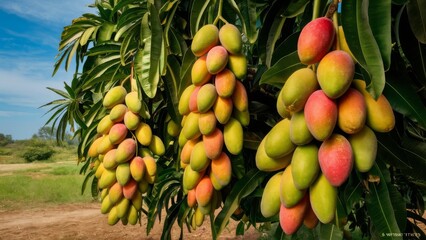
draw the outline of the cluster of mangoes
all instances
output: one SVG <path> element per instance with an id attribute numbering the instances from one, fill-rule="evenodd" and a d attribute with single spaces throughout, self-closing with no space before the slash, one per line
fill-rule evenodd
<path id="1" fill-rule="evenodd" d="M 99 122 L 97 126 L 98 137 L 93 142 L 88 151 L 88 156 L 95 159 L 93 170 L 98 181 L 98 187 L 101 191 L 101 212 L 108 215 L 108 224 L 115 225 L 120 219 L 123 224 L 128 223 L 134 225 L 139 221 L 141 215 L 142 203 L 142 196 L 154 182 L 156 178 L 157 167 L 154 155 L 159 156 L 165 154 L 165 147 L 162 141 L 158 136 L 154 135 L 150 126 L 144 122 L 141 116 L 142 107 L 142 103 L 136 91 L 129 92 L 122 86 L 117 86 L 110 89 L 106 94 L 103 100 L 103 106 L 108 110 L 107 114 Z"/>
<path id="2" fill-rule="evenodd" d="M 261 201 L 261 212 L 266 218 L 279 214 L 280 224 L 285 234 L 294 234 L 302 224 L 314 229 L 318 222 L 327 223 L 331 222 L 335 216 L 337 197 L 337 188 L 347 180 L 354 168 L 361 173 L 369 171 L 374 163 L 377 151 L 377 140 L 375 132 L 388 132 L 394 128 L 395 119 L 391 106 L 383 94 L 376 100 L 367 92 L 364 80 L 354 80 L 355 63 L 349 52 L 334 48 L 336 31 L 330 19 L 323 17 L 312 21 L 303 28 L 298 39 L 298 53 L 301 63 L 309 65 L 292 73 L 284 84 L 277 98 L 277 110 L 282 118 L 267 134 L 261 142 L 256 153 L 256 165 L 260 170 L 278 172 L 270 178 L 265 187 Z"/>
<path id="3" fill-rule="evenodd" d="M 229 155 L 238 155 L 243 149 L 243 127 L 249 124 L 248 98 L 246 90 L 241 81 L 245 76 L 247 71 L 247 61 L 242 51 L 242 44 L 241 33 L 235 25 L 225 24 L 220 29 L 211 23 L 200 28 L 194 36 L 191 46 L 191 50 L 197 58 L 192 67 L 191 74 L 192 83 L 182 93 L 178 106 L 179 112 L 183 117 L 181 124 L 182 128 L 178 140 L 181 148 L 180 157 L 180 165 L 184 169 L 183 180 L 183 189 L 187 194 L 188 206 L 196 208 L 194 218 L 197 226 L 201 225 L 205 214 L 207 214 L 218 205 L 214 202 L 215 196 L 220 195 L 219 191 L 231 181 L 232 171 L 231 161 Z"/>

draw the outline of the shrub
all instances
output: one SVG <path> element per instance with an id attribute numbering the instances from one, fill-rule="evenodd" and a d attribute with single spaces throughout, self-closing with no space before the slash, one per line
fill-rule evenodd
<path id="1" fill-rule="evenodd" d="M 55 152 L 52 147 L 49 146 L 45 143 L 39 141 L 35 141 L 31 143 L 31 144 L 25 151 L 22 156 L 26 161 L 31 162 L 35 161 L 48 160 Z"/>

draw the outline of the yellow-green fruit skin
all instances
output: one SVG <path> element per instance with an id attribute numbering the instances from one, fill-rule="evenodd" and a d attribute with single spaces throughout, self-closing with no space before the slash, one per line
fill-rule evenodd
<path id="1" fill-rule="evenodd" d="M 206 56 L 202 56 L 195 61 L 193 66 L 191 70 L 191 77 L 192 83 L 196 86 L 200 86 L 210 81 L 211 76 L 212 77 L 207 68 L 206 61 Z"/>
<path id="2" fill-rule="evenodd" d="M 292 156 L 292 154 L 289 154 L 281 158 L 277 159 L 270 158 L 266 153 L 265 150 L 265 138 L 264 138 L 259 145 L 255 156 L 256 166 L 259 170 L 269 172 L 277 171 L 283 169 L 290 164 Z"/>
<path id="3" fill-rule="evenodd" d="M 124 116 L 124 120 L 123 120 L 126 127 L 130 130 L 136 130 L 139 125 L 140 121 L 139 115 L 134 113 L 131 111 L 127 111 Z"/>
<path id="4" fill-rule="evenodd" d="M 120 219 L 117 215 L 117 207 L 115 206 L 113 206 L 109 212 L 108 214 L 108 218 L 107 223 L 112 226 L 113 225 L 115 225 Z"/>
<path id="5" fill-rule="evenodd" d="M 193 215 L 195 225 L 198 227 L 202 226 L 202 225 L 204 221 L 204 214 L 202 212 L 200 207 L 197 207 L 195 211 L 194 216 Z"/>
<path id="6" fill-rule="evenodd" d="M 147 124 L 143 122 L 141 122 L 135 131 L 135 135 L 139 143 L 143 145 L 144 146 L 149 146 L 152 140 L 152 138 L 153 136 L 151 127 Z"/>
<path id="7" fill-rule="evenodd" d="M 292 168 L 291 164 L 286 167 L 281 177 L 280 188 L 280 197 L 281 205 L 282 203 L 285 207 L 290 208 L 294 206 L 302 199 L 306 192 L 306 190 L 299 190 L 295 185 L 293 179 L 292 172 Z"/>
<path id="8" fill-rule="evenodd" d="M 321 88 L 327 96 L 333 99 L 337 99 L 344 94 L 351 84 L 354 75 L 355 69 L 355 65 L 350 55 L 344 51 L 340 50 L 335 50 L 328 53 L 320 62 L 317 69 L 317 77 L 319 84 Z"/>
<path id="9" fill-rule="evenodd" d="M 213 47 L 219 43 L 219 30 L 215 25 L 211 24 L 207 24 L 199 29 L 196 34 L 195 34 L 191 45 L 191 49 L 195 56 L 199 57 L 205 54 Z"/>
<path id="10" fill-rule="evenodd" d="M 190 140 L 186 142 L 182 148 L 180 154 L 181 162 L 186 163 L 184 164 L 189 164 L 190 162 L 190 158 L 193 148 L 198 141 L 199 140 Z"/>
<path id="11" fill-rule="evenodd" d="M 244 111 L 240 111 L 236 109 L 233 112 L 232 116 L 240 122 L 243 127 L 247 127 L 250 123 L 250 114 L 249 110 Z"/>
<path id="12" fill-rule="evenodd" d="M 193 170 L 189 164 L 184 170 L 183 177 L 183 182 L 182 180 L 183 187 L 184 189 L 189 190 L 194 189 L 197 185 L 198 183 L 204 175 L 204 171 L 200 172 L 196 171 Z"/>
<path id="13" fill-rule="evenodd" d="M 142 108 L 142 102 L 139 98 L 138 93 L 137 91 L 132 91 L 125 96 L 125 103 L 129 110 L 134 113 L 137 114 L 139 113 Z"/>
<path id="14" fill-rule="evenodd" d="M 108 188 L 109 187 L 113 185 L 116 181 L 116 174 L 115 169 L 113 170 L 105 169 L 102 174 L 98 182 L 98 185 L 100 189 Z"/>
<path id="15" fill-rule="evenodd" d="M 224 47 L 220 46 L 216 46 L 209 50 L 207 54 L 206 61 L 207 68 L 210 74 L 217 74 L 223 70 L 226 66 L 228 61 L 228 53 L 226 49 Z"/>
<path id="16" fill-rule="evenodd" d="M 124 198 L 123 198 L 117 203 L 116 207 L 117 211 L 117 217 L 122 218 L 126 215 L 130 206 L 130 201 L 128 199 Z"/>
<path id="17" fill-rule="evenodd" d="M 189 106 L 189 101 L 193 91 L 194 90 L 196 86 L 194 85 L 190 85 L 182 92 L 178 105 L 178 110 L 181 115 L 185 115 L 189 114 L 190 111 Z"/>
<path id="18" fill-rule="evenodd" d="M 243 145 L 243 129 L 239 121 L 231 117 L 224 127 L 224 134 L 223 132 L 224 139 L 224 143 L 226 147 L 231 154 L 237 155 L 242 151 Z"/>
<path id="19" fill-rule="evenodd" d="M 200 113 L 192 112 L 190 112 L 189 115 L 187 115 L 184 126 L 183 125 L 182 132 L 186 139 L 190 140 L 191 139 L 198 138 L 201 134 L 199 127 L 199 121 Z"/>
<path id="20" fill-rule="evenodd" d="M 88 152 L 88 156 L 91 157 L 97 157 L 99 155 L 98 151 L 98 147 L 102 141 L 103 137 L 101 137 L 103 136 L 99 137 L 94 140 L 89 148 Z"/>
<path id="21" fill-rule="evenodd" d="M 265 150 L 267 155 L 272 158 L 280 158 L 292 153 L 296 146 L 291 140 L 290 137 L 290 119 L 283 119 L 275 125 L 265 137 L 266 138 L 265 145 Z"/>
<path id="22" fill-rule="evenodd" d="M 262 215 L 267 218 L 271 217 L 279 213 L 281 203 L 280 198 L 280 188 L 281 176 L 283 172 L 282 171 L 277 173 L 270 178 L 265 186 L 262 196 L 260 206 Z"/>
<path id="23" fill-rule="evenodd" d="M 111 150 L 107 152 L 104 156 L 103 163 L 104 168 L 112 170 L 116 168 L 118 164 L 116 161 L 116 149 L 111 149 Z"/>
<path id="24" fill-rule="evenodd" d="M 137 210 L 134 206 L 130 206 L 128 214 L 128 220 L 129 224 L 134 225 L 138 222 L 138 214 Z"/>
<path id="25" fill-rule="evenodd" d="M 307 144 L 309 145 L 298 146 L 295 150 L 292 158 L 291 167 L 294 185 L 300 190 L 308 188 L 316 179 L 320 171 L 320 167 L 318 161 L 318 147 L 314 144 Z"/>
<path id="26" fill-rule="evenodd" d="M 245 55 L 243 54 L 229 54 L 228 59 L 228 67 L 234 74 L 236 78 L 241 80 L 245 78 L 247 74 L 247 60 Z"/>
<path id="27" fill-rule="evenodd" d="M 282 93 L 280 95 L 286 108 L 290 112 L 297 112 L 302 110 L 307 100 L 312 93 L 319 88 L 319 85 L 315 74 L 313 70 L 309 68 L 304 68 L 297 70 L 293 73 L 290 76 L 286 81 L 281 91 Z"/>
<path id="28" fill-rule="evenodd" d="M 191 154 L 190 161 L 190 165 L 192 170 L 199 172 L 206 170 L 207 168 L 210 164 L 211 160 L 207 157 L 205 147 L 203 141 L 199 141 L 194 147 Z"/>
<path id="29" fill-rule="evenodd" d="M 318 217 L 319 221 L 325 224 L 330 223 L 334 218 L 335 213 L 336 209 L 337 197 L 337 188 L 331 185 L 323 174 L 320 174 L 316 181 L 310 186 L 309 191 L 310 203 L 313 210 L 316 216 Z"/>
<path id="30" fill-rule="evenodd" d="M 225 98 L 218 96 L 214 105 L 213 106 L 213 110 L 217 120 L 218 120 L 218 122 L 222 124 L 226 124 L 228 122 L 232 115 L 233 109 L 233 103 L 231 98 Z"/>
<path id="31" fill-rule="evenodd" d="M 136 152 L 136 149 L 137 145 L 135 140 L 131 138 L 127 138 L 120 143 L 117 148 L 116 155 L 115 159 L 117 163 L 121 163 L 129 161 L 131 159 L 132 159 Z"/>
<path id="32" fill-rule="evenodd" d="M 310 143 L 313 139 L 313 137 L 308 128 L 306 124 L 304 113 L 304 111 L 300 111 L 295 113 L 291 116 L 290 125 L 290 134 L 289 132 L 290 139 L 294 144 L 299 145 L 304 145 Z"/>
<path id="33" fill-rule="evenodd" d="M 241 34 L 237 27 L 235 25 L 231 24 L 225 24 L 220 28 L 219 33 L 219 38 L 221 45 L 225 47 L 226 50 L 232 54 L 237 54 L 241 52 L 242 46 Z"/>
<path id="34" fill-rule="evenodd" d="M 150 142 L 149 148 L 153 153 L 154 154 L 160 156 L 164 155 L 165 151 L 165 146 L 163 142 L 159 136 L 153 135 L 151 143 Z"/>
<path id="35" fill-rule="evenodd" d="M 102 214 L 106 214 L 106 213 L 110 212 L 110 211 L 114 205 L 111 201 L 108 195 L 107 197 L 106 195 L 105 199 L 104 197 L 101 203 L 101 212 Z"/>
<path id="36" fill-rule="evenodd" d="M 126 163 L 122 163 L 117 166 L 116 170 L 116 174 L 117 182 L 122 186 L 126 185 L 127 183 L 131 178 L 130 167 L 130 165 L 127 161 Z"/>
<path id="37" fill-rule="evenodd" d="M 175 121 L 171 120 L 168 122 L 167 123 L 167 132 L 170 136 L 174 137 L 178 137 L 181 129 L 180 127 Z"/>
<path id="38" fill-rule="evenodd" d="M 109 115 L 112 122 L 117 123 L 123 121 L 124 119 L 125 114 L 128 110 L 125 104 L 117 104 L 112 108 L 110 113 Z"/>
<path id="39" fill-rule="evenodd" d="M 216 100 L 218 95 L 217 94 L 216 88 L 213 84 L 209 83 L 207 83 L 201 87 L 198 93 L 197 102 L 197 108 L 200 113 L 203 113 L 208 111 L 214 104 Z"/>
<path id="40" fill-rule="evenodd" d="M 200 113 L 199 120 L 199 129 L 202 135 L 207 135 L 213 132 L 216 128 L 216 124 L 217 122 L 216 117 L 213 111 L 214 110 L 210 110 L 204 113 Z"/>
<path id="41" fill-rule="evenodd" d="M 115 205 L 116 204 L 123 198 L 123 189 L 121 185 L 117 182 L 110 187 L 108 196 L 110 199 L 111 203 Z"/>
<path id="42" fill-rule="evenodd" d="M 375 133 L 368 126 L 364 126 L 362 130 L 347 137 L 351 145 L 353 153 L 354 161 L 355 168 L 360 172 L 368 172 L 374 164 L 377 153 L 377 139 Z"/>
<path id="43" fill-rule="evenodd" d="M 117 86 L 112 88 L 106 93 L 106 94 L 103 100 L 103 106 L 108 109 L 110 109 L 113 107 L 118 104 L 124 103 L 127 92 L 125 88 L 121 86 Z"/>
<path id="44" fill-rule="evenodd" d="M 109 115 L 105 115 L 100 121 L 97 126 L 97 132 L 101 134 L 108 134 L 109 131 L 114 124 L 111 120 Z"/>
<path id="45" fill-rule="evenodd" d="M 236 109 L 240 111 L 246 111 L 248 108 L 248 96 L 245 88 L 242 82 L 238 81 L 236 81 L 236 83 L 234 91 L 232 95 L 232 101 Z"/>
<path id="46" fill-rule="evenodd" d="M 283 118 L 287 118 L 291 119 L 292 115 L 292 113 L 291 113 L 287 110 L 285 105 L 284 102 L 282 95 L 283 95 L 283 91 L 280 91 L 277 98 L 276 104 L 276 108 L 279 115 Z"/>
<path id="47" fill-rule="evenodd" d="M 216 75 L 215 80 L 215 84 L 216 90 L 218 95 L 222 97 L 229 97 L 233 94 L 235 87 L 236 83 L 236 79 L 234 74 L 230 70 L 226 68 Z"/>
<path id="48" fill-rule="evenodd" d="M 337 103 L 338 111 L 338 117 L 337 124 L 342 131 L 349 134 L 353 134 L 359 131 L 364 127 L 366 119 L 367 114 L 367 110 L 366 105 L 364 98 L 360 92 L 350 87 L 343 96 L 339 98 Z"/>

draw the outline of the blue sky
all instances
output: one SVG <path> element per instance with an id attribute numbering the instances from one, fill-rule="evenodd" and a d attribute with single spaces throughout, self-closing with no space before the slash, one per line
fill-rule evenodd
<path id="1" fill-rule="evenodd" d="M 60 37 L 63 27 L 69 25 L 73 19 L 78 17 L 87 12 L 96 12 L 87 6 L 95 0 L 67 0 L 63 1 L 53 0 L 15 0 L 11 1 L 3 1 L 0 5 L 0 133 L 12 135 L 14 140 L 31 138 L 45 123 L 50 115 L 45 115 L 49 108 L 38 108 L 44 104 L 60 97 L 45 87 L 63 89 L 64 83 L 71 80 L 72 72 L 66 72 L 62 66 L 53 78 L 52 75 Z"/>

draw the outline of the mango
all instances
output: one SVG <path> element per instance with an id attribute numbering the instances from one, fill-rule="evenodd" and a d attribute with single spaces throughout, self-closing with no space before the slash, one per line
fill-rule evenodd
<path id="1" fill-rule="evenodd" d="M 213 111 L 214 110 L 210 110 L 204 113 L 200 113 L 199 119 L 198 122 L 200 133 L 204 135 L 207 135 L 213 132 L 216 128 L 216 117 Z"/>
<path id="2" fill-rule="evenodd" d="M 280 198 L 281 202 L 285 207 L 290 208 L 294 206 L 305 196 L 306 190 L 300 190 L 295 186 L 292 173 L 292 168 L 291 164 L 286 167 L 281 177 L 280 188 Z"/>
<path id="3" fill-rule="evenodd" d="M 217 74 L 223 70 L 226 66 L 228 61 L 228 53 L 226 49 L 224 47 L 220 46 L 215 46 L 208 51 L 206 59 L 206 63 L 208 71 L 211 74 Z"/>
<path id="4" fill-rule="evenodd" d="M 151 142 L 149 146 L 149 148 L 152 152 L 152 153 L 156 155 L 161 156 L 165 154 L 165 146 L 163 142 L 159 136 L 153 134 Z"/>
<path id="5" fill-rule="evenodd" d="M 106 213 L 110 212 L 110 211 L 114 205 L 114 204 L 111 203 L 109 196 L 108 196 L 104 198 L 103 197 L 101 204 L 101 212 L 102 214 L 106 214 Z"/>
<path id="6" fill-rule="evenodd" d="M 157 171 L 157 165 L 155 159 L 151 156 L 145 156 L 144 155 L 143 160 L 145 164 L 145 169 L 144 178 L 148 183 L 152 184 L 155 182 Z"/>
<path id="7" fill-rule="evenodd" d="M 296 146 L 290 139 L 290 119 L 283 119 L 276 124 L 269 132 L 265 137 L 265 150 L 267 155 L 272 158 L 281 158 L 293 152 Z"/>
<path id="8" fill-rule="evenodd" d="M 199 123 L 200 113 L 192 112 L 190 112 L 187 116 L 185 122 L 185 123 L 182 129 L 182 132 L 186 139 L 188 139 L 188 140 L 197 138 L 201 135 L 199 127 Z"/>
<path id="9" fill-rule="evenodd" d="M 139 125 L 140 121 L 140 119 L 139 115 L 134 113 L 131 111 L 127 111 L 124 116 L 124 120 L 123 118 L 124 123 L 127 128 L 128 129 L 134 131 L 132 130 L 136 130 Z"/>
<path id="10" fill-rule="evenodd" d="M 368 172 L 374 164 L 376 157 L 378 144 L 377 139 L 375 133 L 367 126 L 363 126 L 365 127 L 358 132 L 347 137 L 350 144 L 353 152 L 354 164 L 356 169 L 360 172 Z"/>
<path id="11" fill-rule="evenodd" d="M 184 164 L 189 164 L 190 162 L 190 157 L 193 149 L 195 145 L 198 141 L 198 139 L 196 140 L 190 140 L 186 142 L 182 149 L 180 153 L 181 162 L 186 163 Z"/>
<path id="12" fill-rule="evenodd" d="M 224 143 L 224 137 L 222 132 L 220 129 L 216 128 L 213 132 L 208 135 L 203 135 L 203 139 L 204 147 L 206 154 L 206 156 L 210 159 L 214 159 L 220 156 Z"/>
<path id="13" fill-rule="evenodd" d="M 181 131 L 178 137 L 178 143 L 179 147 L 183 147 L 186 143 L 188 141 L 182 132 L 183 131 Z"/>
<path id="14" fill-rule="evenodd" d="M 334 41 L 335 35 L 335 29 L 332 21 L 328 18 L 324 17 L 320 17 L 310 22 L 303 27 L 298 39 L 297 45 L 297 49 L 299 58 L 302 63 L 308 65 L 318 63 L 327 53 L 331 47 Z"/>
<path id="15" fill-rule="evenodd" d="M 137 209 L 133 206 L 130 206 L 129 209 L 128 216 L 128 220 L 129 224 L 134 225 L 136 225 L 139 219 L 138 213 Z"/>
<path id="16" fill-rule="evenodd" d="M 229 54 L 228 57 L 228 67 L 234 74 L 236 78 L 241 80 L 245 78 L 247 74 L 247 60 L 245 55 L 243 54 Z"/>
<path id="17" fill-rule="evenodd" d="M 195 226 L 199 227 L 202 226 L 202 225 L 204 221 L 204 216 L 205 216 L 201 209 L 201 207 L 197 207 L 195 210 L 194 216 L 193 217 L 195 225 Z"/>
<path id="18" fill-rule="evenodd" d="M 140 192 L 138 188 L 137 191 L 134 195 L 131 200 L 132 205 L 135 209 L 139 211 L 140 210 L 142 209 L 143 200 L 141 192 Z"/>
<path id="19" fill-rule="evenodd" d="M 339 98 L 337 103 L 338 111 L 338 117 L 337 124 L 342 131 L 349 134 L 353 134 L 358 132 L 364 127 L 366 119 L 367 114 L 367 110 L 365 101 L 363 95 L 358 91 L 350 87 L 343 96 Z"/>
<path id="20" fill-rule="evenodd" d="M 314 138 L 320 141 L 324 141 L 326 139 L 331 136 L 337 122 L 337 114 L 338 114 L 336 102 L 325 95 L 325 93 L 321 90 L 317 90 L 309 97 L 306 103 L 304 110 L 305 120 L 308 128 Z"/>
<path id="21" fill-rule="evenodd" d="M 104 135 L 103 134 L 102 138 L 99 143 L 97 149 L 98 154 L 102 154 L 103 155 L 105 154 L 114 147 L 109 138 L 108 134 Z"/>
<path id="22" fill-rule="evenodd" d="M 314 144 L 307 144 L 309 145 L 298 146 L 294 151 L 291 163 L 291 167 L 294 185 L 300 190 L 307 189 L 316 179 L 320 171 L 320 167 L 318 161 L 318 147 Z"/>
<path id="23" fill-rule="evenodd" d="M 213 110 L 215 115 L 218 122 L 222 124 L 226 124 L 231 117 L 232 116 L 233 108 L 233 103 L 231 98 L 225 98 L 218 96 L 214 105 L 213 106 Z"/>
<path id="24" fill-rule="evenodd" d="M 290 125 L 290 131 L 289 133 L 290 139 L 294 144 L 299 145 L 304 145 L 310 143 L 313 139 L 313 137 L 308 128 L 306 123 L 304 111 L 300 111 L 295 113 L 291 116 Z"/>
<path id="25" fill-rule="evenodd" d="M 101 175 L 102 177 L 103 172 L 105 169 L 104 165 L 102 162 L 98 167 L 95 172 L 95 177 L 98 179 L 100 179 Z"/>
<path id="26" fill-rule="evenodd" d="M 130 201 L 128 199 L 124 198 L 123 198 L 117 203 L 116 207 L 117 211 L 117 217 L 122 218 L 124 218 L 127 214 L 128 210 L 130 206 Z"/>
<path id="27" fill-rule="evenodd" d="M 201 88 L 201 86 L 196 86 L 192 92 L 189 101 L 189 110 L 192 112 L 198 112 L 198 95 L 199 91 Z"/>
<path id="28" fill-rule="evenodd" d="M 192 84 L 196 86 L 201 86 L 209 82 L 212 76 L 209 72 L 207 68 L 206 61 L 206 56 L 201 56 L 203 57 L 198 58 L 194 63 L 191 70 L 191 76 Z"/>
<path id="29" fill-rule="evenodd" d="M 232 154 L 237 155 L 242 151 L 243 147 L 243 142 L 244 138 L 243 133 L 243 129 L 239 121 L 231 117 L 224 127 L 223 137 L 224 139 L 224 143 L 228 151 Z"/>
<path id="30" fill-rule="evenodd" d="M 229 97 L 233 94 L 235 87 L 236 83 L 236 79 L 234 74 L 233 73 L 233 72 L 226 68 L 220 72 L 216 75 L 214 85 L 215 83 L 216 90 L 218 95 L 222 97 Z"/>
<path id="31" fill-rule="evenodd" d="M 134 133 L 139 143 L 143 145 L 144 146 L 149 146 L 153 137 L 152 130 L 151 128 L 147 123 L 141 122 L 137 128 L 136 129 Z"/>
<path id="32" fill-rule="evenodd" d="M 97 132 L 100 134 L 108 134 L 109 130 L 110 130 L 114 123 L 111 120 L 109 114 L 105 115 L 100 121 L 97 126 Z"/>
<path id="33" fill-rule="evenodd" d="M 170 136 L 174 137 L 178 137 L 181 130 L 181 128 L 175 121 L 171 120 L 167 122 L 167 132 Z"/>
<path id="34" fill-rule="evenodd" d="M 109 212 L 108 215 L 107 223 L 111 226 L 115 225 L 120 219 L 117 215 L 117 207 L 115 206 L 113 206 Z"/>
<path id="35" fill-rule="evenodd" d="M 240 111 L 246 111 L 248 108 L 248 96 L 246 90 L 244 86 L 240 81 L 236 81 L 236 83 L 234 91 L 232 95 L 232 101 L 236 109 Z"/>
<path id="36" fill-rule="evenodd" d="M 120 143 L 121 142 L 126 138 L 128 131 L 127 127 L 122 123 L 115 123 L 111 128 L 108 135 L 110 140 L 111 144 L 115 145 Z"/>
<path id="37" fill-rule="evenodd" d="M 108 188 L 112 186 L 116 181 L 116 174 L 115 169 L 111 170 L 109 169 L 105 169 L 102 174 L 100 178 L 99 177 L 98 185 L 100 189 Z"/>
<path id="38" fill-rule="evenodd" d="M 122 186 L 126 185 L 128 183 L 131 178 L 130 165 L 127 161 L 126 163 L 122 163 L 117 166 L 116 170 L 116 174 L 117 182 Z"/>
<path id="39" fill-rule="evenodd" d="M 210 202 L 205 206 L 198 205 L 197 208 L 198 209 L 199 209 L 201 213 L 205 215 L 209 215 L 211 213 L 212 209 L 212 203 Z"/>
<path id="40" fill-rule="evenodd" d="M 100 44 L 109 41 L 113 39 L 112 36 L 116 29 L 116 25 L 110 22 L 106 21 L 102 23 L 96 33 L 96 38 L 97 44 Z"/>
<path id="41" fill-rule="evenodd" d="M 308 229 L 313 229 L 317 226 L 319 222 L 318 218 L 315 214 L 315 213 L 312 208 L 310 204 L 310 201 L 308 201 L 308 205 L 304 216 L 303 223 Z"/>
<path id="42" fill-rule="evenodd" d="M 196 206 L 197 202 L 196 197 L 196 193 L 195 189 L 192 189 L 188 191 L 187 198 L 187 203 L 190 208 L 194 208 Z"/>
<path id="43" fill-rule="evenodd" d="M 342 135 L 335 133 L 323 142 L 322 142 L 318 152 L 318 158 L 320 167 L 323 174 L 327 179 L 331 185 L 338 187 L 346 181 L 349 176 L 353 166 L 353 155 L 351 146 L 348 140 Z"/>
<path id="44" fill-rule="evenodd" d="M 205 146 L 203 142 L 204 141 L 199 141 L 194 147 L 191 154 L 190 161 L 190 165 L 192 170 L 199 172 L 206 170 L 209 165 L 210 165 L 211 159 L 208 158 L 206 154 Z"/>
<path id="45" fill-rule="evenodd" d="M 110 116 L 110 120 L 115 123 L 121 122 L 124 120 L 124 116 L 125 114 L 128 110 L 125 104 L 116 104 L 111 110 L 109 116 Z"/>
<path id="46" fill-rule="evenodd" d="M 355 69 L 355 65 L 350 55 L 344 51 L 340 50 L 335 50 L 328 53 L 320 62 L 317 68 L 317 77 L 319 84 L 321 88 L 327 96 L 333 99 L 337 99 L 345 93 L 350 86 L 354 76 Z"/>
<path id="47" fill-rule="evenodd" d="M 220 28 L 219 33 L 219 37 L 220 43 L 229 53 L 233 54 L 237 54 L 241 52 L 242 48 L 242 43 L 241 34 L 239 30 L 235 25 L 231 24 L 225 24 Z"/>
<path id="48" fill-rule="evenodd" d="M 377 132 L 389 132 L 394 128 L 395 124 L 395 117 L 393 112 L 392 107 L 386 97 L 382 93 L 376 101 L 369 93 L 366 89 L 366 85 L 365 81 L 361 80 L 354 80 L 353 82 L 356 89 L 361 92 L 365 99 L 367 110 L 367 115 L 366 124 L 373 130 Z"/>
<path id="49" fill-rule="evenodd" d="M 310 186 L 309 191 L 310 203 L 313 210 L 319 221 L 325 224 L 330 223 L 334 218 L 336 209 L 337 199 L 337 188 L 331 185 L 327 178 L 322 174 L 320 174 L 316 181 Z"/>
<path id="50" fill-rule="evenodd" d="M 137 91 L 131 91 L 133 92 L 129 92 L 125 97 L 125 103 L 127 107 L 129 110 L 130 111 L 136 114 L 137 114 L 141 111 L 142 107 L 142 100 L 139 98 L 138 93 Z"/>
<path id="51" fill-rule="evenodd" d="M 200 113 L 203 113 L 208 111 L 214 104 L 216 100 L 217 96 L 217 94 L 216 89 L 214 85 L 210 83 L 207 83 L 201 87 L 198 93 L 197 102 L 197 108 Z"/>
<path id="52" fill-rule="evenodd" d="M 130 173 L 133 179 L 139 182 L 140 181 L 142 181 L 144 177 L 145 169 L 146 168 L 144 160 L 139 156 L 135 156 L 130 162 L 129 167 Z"/>
<path id="53" fill-rule="evenodd" d="M 189 105 L 190 98 L 192 94 L 192 93 L 196 86 L 194 85 L 189 85 L 189 86 L 185 88 L 181 95 L 179 100 L 178 107 L 179 114 L 184 115 L 190 114 L 188 113 L 190 112 Z"/>
<path id="54" fill-rule="evenodd" d="M 110 149 L 105 155 L 103 160 L 103 164 L 104 168 L 112 170 L 116 168 L 118 164 L 116 160 L 116 155 L 117 149 Z"/>
<path id="55" fill-rule="evenodd" d="M 283 118 L 287 118 L 291 119 L 292 113 L 288 111 L 284 103 L 283 96 L 283 92 L 281 88 L 281 92 L 280 90 L 276 100 L 276 109 L 279 115 Z"/>
<path id="56" fill-rule="evenodd" d="M 212 172 L 213 171 L 210 171 L 209 176 L 213 186 L 215 190 L 219 190 L 218 191 L 224 188 L 227 185 L 222 185 L 217 178 Z"/>
<path id="57" fill-rule="evenodd" d="M 211 24 L 207 24 L 200 28 L 196 33 L 193 38 L 191 46 L 191 49 L 195 56 L 199 57 L 207 53 L 212 47 L 216 46 L 219 42 L 219 31 L 217 27 L 215 25 Z"/>
<path id="58" fill-rule="evenodd" d="M 110 109 L 114 107 L 115 105 L 124 103 L 125 99 L 125 97 L 127 93 L 126 89 L 122 86 L 117 86 L 112 88 L 105 94 L 103 101 L 103 106 L 108 109 Z"/>
<path id="59" fill-rule="evenodd" d="M 92 143 L 89 148 L 87 155 L 90 157 L 97 157 L 99 156 L 98 149 L 99 146 L 102 141 L 103 137 L 102 136 L 97 138 L 92 142 Z"/>
<path id="60" fill-rule="evenodd" d="M 337 33 L 339 41 L 340 49 L 344 51 L 349 54 L 354 62 L 354 63 L 358 63 L 357 62 L 347 43 L 345 36 L 344 31 L 342 26 L 338 26 L 338 33 Z"/>
<path id="61" fill-rule="evenodd" d="M 317 79 L 313 70 L 309 68 L 304 68 L 294 71 L 285 82 L 281 90 L 280 95 L 285 106 L 288 112 L 296 112 L 301 111 L 304 107 L 307 100 L 311 94 L 319 88 L 319 85 Z"/>
<path id="62" fill-rule="evenodd" d="M 285 234 L 290 235 L 291 235 L 297 232 L 297 231 L 303 223 L 304 218 L 309 200 L 307 194 L 298 204 L 292 207 L 286 207 L 285 205 L 281 205 L 280 208 L 279 215 L 279 219 L 280 225 Z"/>
<path id="63" fill-rule="evenodd" d="M 203 207 L 208 205 L 210 203 L 213 196 L 213 193 L 214 189 L 210 179 L 208 176 L 204 176 L 197 185 L 195 189 L 196 197 L 196 198 L 198 205 Z"/>
<path id="64" fill-rule="evenodd" d="M 261 212 L 264 217 L 267 218 L 271 217 L 279 213 L 281 204 L 280 197 L 280 186 L 282 171 L 280 171 L 272 176 L 268 181 L 265 186 L 262 195 L 260 206 Z"/>
<path id="65" fill-rule="evenodd" d="M 117 163 L 121 163 L 126 162 L 132 159 L 134 156 L 136 152 L 137 145 L 135 140 L 131 138 L 128 138 L 124 140 L 118 145 L 116 153 L 116 157 L 115 159 Z"/>
<path id="66" fill-rule="evenodd" d="M 109 198 L 111 203 L 114 205 L 120 201 L 123 197 L 123 187 L 117 182 L 110 187 L 108 195 Z"/>
<path id="67" fill-rule="evenodd" d="M 221 186 L 225 186 L 229 184 L 231 180 L 232 174 L 232 166 L 231 161 L 227 154 L 223 151 L 219 156 L 211 161 L 211 174 L 214 175 L 215 179 Z"/>
<path id="68" fill-rule="evenodd" d="M 143 194 L 147 192 L 149 190 L 150 186 L 148 182 L 146 181 L 141 181 L 139 182 L 138 183 L 138 190 Z"/>
<path id="69" fill-rule="evenodd" d="M 136 193 L 137 193 L 138 185 L 136 181 L 132 179 L 130 179 L 123 187 L 123 196 L 127 199 L 131 200 Z"/>
<path id="70" fill-rule="evenodd" d="M 289 165 L 291 161 L 292 155 L 293 154 L 289 154 L 281 158 L 275 159 L 268 156 L 265 151 L 265 138 L 264 138 L 259 145 L 255 156 L 256 166 L 259 170 L 264 171 L 270 172 L 277 171 L 283 169 Z"/>
<path id="71" fill-rule="evenodd" d="M 204 175 L 205 171 L 198 172 L 193 170 L 189 164 L 184 170 L 182 184 L 184 189 L 189 190 L 194 189 L 197 185 L 198 183 Z"/>

